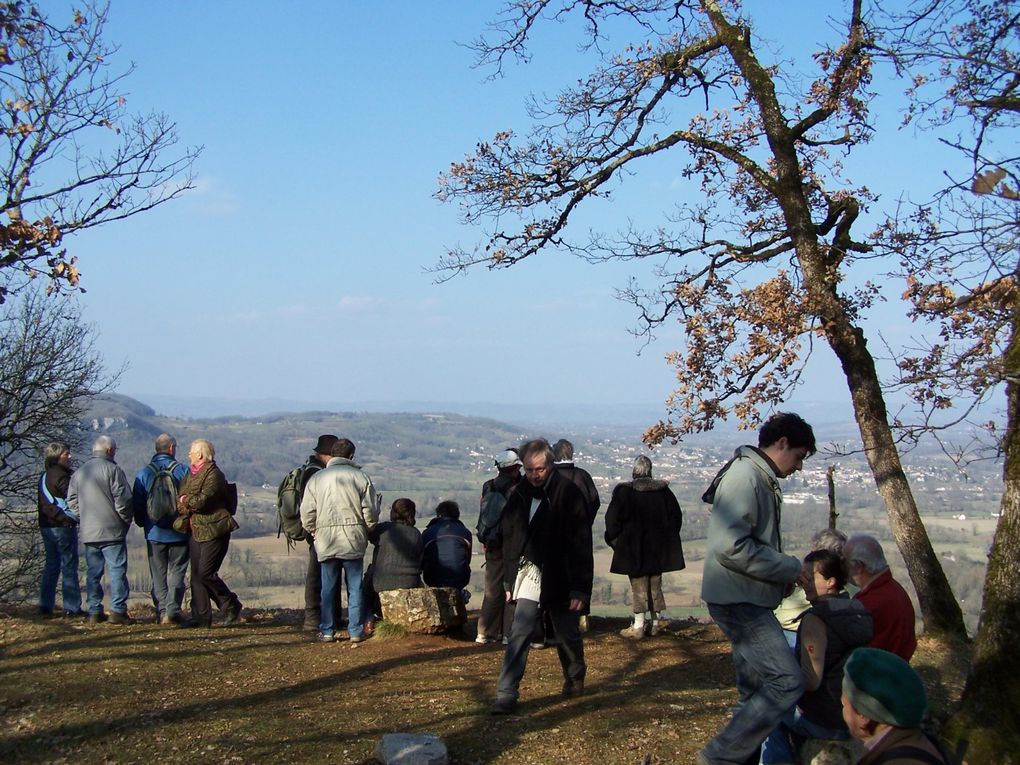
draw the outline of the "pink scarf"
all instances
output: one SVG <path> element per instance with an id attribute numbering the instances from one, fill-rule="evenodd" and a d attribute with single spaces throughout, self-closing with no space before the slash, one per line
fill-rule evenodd
<path id="1" fill-rule="evenodd" d="M 190 473 L 193 475 L 197 474 L 200 470 L 206 463 L 204 460 L 199 462 L 191 464 L 190 467 Z"/>

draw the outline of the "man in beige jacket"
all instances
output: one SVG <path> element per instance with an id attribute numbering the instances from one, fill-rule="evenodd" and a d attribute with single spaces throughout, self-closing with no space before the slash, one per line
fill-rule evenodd
<path id="1" fill-rule="evenodd" d="M 331 449 L 332 456 L 325 468 L 312 475 L 306 485 L 300 509 L 302 526 L 312 537 L 322 574 L 320 601 L 322 618 L 318 640 L 327 643 L 336 640 L 335 596 L 341 568 L 347 583 L 349 635 L 353 644 L 365 639 L 361 589 L 363 573 L 363 560 L 368 544 L 368 535 L 379 519 L 379 500 L 370 477 L 353 460 L 356 446 L 347 438 L 339 438 Z"/>

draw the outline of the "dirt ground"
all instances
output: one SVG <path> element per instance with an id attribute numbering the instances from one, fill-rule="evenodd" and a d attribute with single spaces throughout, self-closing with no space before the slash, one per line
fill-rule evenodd
<path id="1" fill-rule="evenodd" d="M 473 618 L 462 635 L 375 637 L 361 644 L 318 644 L 298 628 L 302 614 L 296 610 L 248 611 L 238 627 L 189 630 L 155 626 L 150 619 L 125 627 L 95 625 L 59 618 L 43 619 L 26 610 L 0 616 L 0 761 L 26 763 L 140 763 L 184 761 L 190 763 L 368 763 L 380 737 L 389 732 L 431 732 L 443 737 L 454 765 L 548 763 L 646 764 L 694 762 L 695 754 L 724 723 L 735 697 L 728 645 L 714 626 L 685 622 L 664 635 L 634 643 L 617 635 L 625 620 L 594 617 L 585 645 L 589 670 L 585 696 L 565 701 L 558 696 L 562 680 L 554 648 L 532 652 L 516 716 L 488 716 L 502 654 L 500 645 L 475 645 Z M 950 702 L 961 682 L 959 658 L 932 652 L 939 666 L 927 669 L 927 677 Z"/>

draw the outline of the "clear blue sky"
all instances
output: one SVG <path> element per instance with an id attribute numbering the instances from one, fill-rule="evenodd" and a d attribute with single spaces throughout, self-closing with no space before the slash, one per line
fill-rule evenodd
<path id="1" fill-rule="evenodd" d="M 459 224 L 457 208 L 433 200 L 438 174 L 499 129 L 527 130 L 524 99 L 529 91 L 552 93 L 580 76 L 572 27 L 552 27 L 542 35 L 532 64 L 511 68 L 504 79 L 489 83 L 462 45 L 479 34 L 500 5 L 486 2 L 394 3 L 113 0 L 106 37 L 120 45 L 119 63 L 138 65 L 126 86 L 132 109 L 165 111 L 176 120 L 183 142 L 206 147 L 197 165 L 197 189 L 157 210 L 69 241 L 84 274 L 86 316 L 100 327 L 102 350 L 110 367 L 128 362 L 119 389 L 144 399 L 146 394 L 289 399 L 340 407 L 346 402 L 376 401 L 641 403 L 660 407 L 673 380 L 662 356 L 679 342 L 680 332 L 672 327 L 645 350 L 626 330 L 636 324 L 634 311 L 613 298 L 613 289 L 649 268 L 634 263 L 595 266 L 551 253 L 504 272 L 480 269 L 441 285 L 426 271 L 449 244 L 473 244 L 480 234 Z M 917 167 L 913 133 L 896 135 L 853 159 L 854 176 L 894 197 L 935 167 Z M 613 231 L 633 215 L 665 209 L 670 198 L 689 192 L 679 181 L 680 158 L 628 179 L 620 201 L 592 213 Z M 759 3 L 776 31 L 783 56 L 808 55 L 826 30 L 824 17 L 807 23 L 817 3 Z M 847 394 L 824 345 L 802 398 L 847 403 Z M 880 319 L 887 333 L 910 332 L 894 311 Z M 889 111 L 881 120 L 892 128 L 899 118 Z M 880 83 L 879 89 L 895 95 L 900 86 Z M 165 339 L 178 350 L 166 359 Z"/>

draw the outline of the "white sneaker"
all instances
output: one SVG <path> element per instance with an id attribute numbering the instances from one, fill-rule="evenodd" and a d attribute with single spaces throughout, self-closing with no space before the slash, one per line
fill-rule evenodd
<path id="1" fill-rule="evenodd" d="M 625 638 L 637 640 L 643 639 L 645 636 L 644 627 L 637 627 L 632 625 L 632 626 L 622 629 L 619 634 Z"/>
<path id="2" fill-rule="evenodd" d="M 480 634 L 476 636 L 476 637 L 474 642 L 478 644 L 486 644 L 496 642 L 496 639 L 487 637 L 484 635 Z"/>

